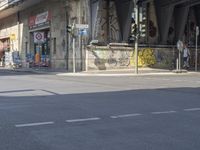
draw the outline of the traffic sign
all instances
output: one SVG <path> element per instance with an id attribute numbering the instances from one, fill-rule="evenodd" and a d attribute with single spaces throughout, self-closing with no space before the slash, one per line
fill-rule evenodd
<path id="1" fill-rule="evenodd" d="M 44 32 L 34 32 L 34 43 L 43 43 L 44 41 Z"/>
<path id="2" fill-rule="evenodd" d="M 196 35 L 199 36 L 199 28 L 200 27 L 196 26 Z"/>
<path id="3" fill-rule="evenodd" d="M 88 29 L 89 27 L 89 25 L 87 24 L 76 24 L 76 28 L 81 29 Z"/>
<path id="4" fill-rule="evenodd" d="M 180 39 L 177 43 L 177 49 L 180 51 L 184 50 L 183 49 L 183 43 Z"/>

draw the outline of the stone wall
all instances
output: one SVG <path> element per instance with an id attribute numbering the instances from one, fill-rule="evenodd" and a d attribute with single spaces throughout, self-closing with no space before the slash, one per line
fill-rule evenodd
<path id="1" fill-rule="evenodd" d="M 88 54 L 87 61 L 88 67 L 87 65 L 88 70 L 100 70 L 121 69 L 127 69 L 134 68 L 135 64 L 135 62 L 134 49 L 130 47 L 117 47 L 103 46 L 105 47 L 99 46 L 90 46 L 92 47 L 88 47 Z M 139 48 L 138 59 L 138 63 L 139 67 L 147 67 L 158 68 L 173 69 L 174 65 L 174 61 L 176 58 L 176 50 L 172 48 Z"/>
<path id="2" fill-rule="evenodd" d="M 104 46 L 106 47 L 92 47 L 89 49 L 88 50 L 88 69 L 95 70 L 103 70 L 121 68 L 131 68 L 132 65 L 133 67 L 133 61 L 131 60 L 133 57 L 133 49 L 129 48 L 111 48 Z"/>

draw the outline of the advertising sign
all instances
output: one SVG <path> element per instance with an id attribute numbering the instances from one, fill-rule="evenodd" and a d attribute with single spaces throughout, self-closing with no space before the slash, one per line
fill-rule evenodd
<path id="1" fill-rule="evenodd" d="M 11 65 L 13 61 L 12 57 L 12 53 L 10 52 L 5 52 L 5 64 L 6 66 L 10 66 Z"/>
<path id="2" fill-rule="evenodd" d="M 10 36 L 10 40 L 16 40 L 16 35 L 15 34 L 11 34 Z"/>
<path id="3" fill-rule="evenodd" d="M 37 15 L 35 21 L 35 23 L 36 25 L 44 23 L 48 21 L 48 11 Z"/>
<path id="4" fill-rule="evenodd" d="M 37 16 L 31 16 L 29 19 L 29 28 L 31 29 L 46 25 L 49 25 L 50 23 L 51 17 L 49 11 L 47 11 L 42 13 L 35 15 Z"/>

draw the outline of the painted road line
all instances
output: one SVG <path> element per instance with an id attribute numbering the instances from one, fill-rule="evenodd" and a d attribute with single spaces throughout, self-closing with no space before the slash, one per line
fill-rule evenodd
<path id="1" fill-rule="evenodd" d="M 132 117 L 141 116 L 143 114 L 136 113 L 134 114 L 126 114 L 122 115 L 110 116 L 110 118 L 114 119 L 121 118 L 125 118 Z"/>
<path id="2" fill-rule="evenodd" d="M 48 125 L 54 124 L 54 122 L 39 122 L 37 123 L 32 123 L 22 124 L 18 124 L 14 126 L 18 128 L 23 127 L 30 127 L 35 126 Z"/>
<path id="3" fill-rule="evenodd" d="M 100 120 L 101 118 L 96 117 L 94 118 L 88 118 L 80 119 L 76 119 L 66 120 L 67 124 L 68 123 L 81 122 L 92 121 Z"/>
<path id="4" fill-rule="evenodd" d="M 160 112 L 152 112 L 150 113 L 156 115 L 161 114 L 167 114 L 176 113 L 178 111 L 164 111 Z"/>
<path id="5" fill-rule="evenodd" d="M 184 111 L 200 111 L 200 108 L 191 108 L 189 109 L 184 109 Z"/>

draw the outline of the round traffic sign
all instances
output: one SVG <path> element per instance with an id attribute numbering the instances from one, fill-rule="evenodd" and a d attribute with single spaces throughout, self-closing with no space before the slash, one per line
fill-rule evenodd
<path id="1" fill-rule="evenodd" d="M 183 49 L 183 43 L 180 39 L 177 43 L 177 49 L 180 51 L 184 50 Z"/>
<path id="2" fill-rule="evenodd" d="M 35 36 L 35 37 L 38 41 L 42 40 L 42 36 L 43 37 L 41 33 L 39 32 L 37 32 Z"/>

